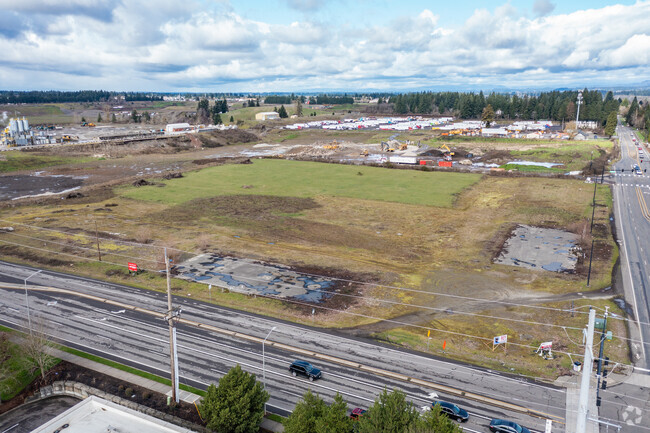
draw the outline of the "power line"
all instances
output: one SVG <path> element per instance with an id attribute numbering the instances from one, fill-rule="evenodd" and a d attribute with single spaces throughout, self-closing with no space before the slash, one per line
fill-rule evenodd
<path id="1" fill-rule="evenodd" d="M 90 251 L 95 251 L 95 249 L 76 245 L 71 245 L 47 239 L 40 238 L 36 238 L 31 236 L 23 235 L 13 232 L 7 234 L 24 238 L 35 240 L 41 242 L 54 244 L 59 245 L 66 247 L 80 249 Z M 160 263 L 158 260 L 147 259 L 140 256 L 137 257 L 133 256 L 129 256 L 122 254 L 108 251 L 104 250 L 104 255 L 110 255 L 122 257 L 130 259 L 135 259 L 147 261 L 155 263 Z"/>
<path id="2" fill-rule="evenodd" d="M 337 277 L 333 277 L 307 272 L 295 272 L 302 275 L 327 279 L 333 281 L 337 281 L 376 287 L 427 295 L 448 297 L 458 299 L 492 303 L 526 308 L 583 314 L 589 314 L 586 312 L 577 311 L 574 309 L 564 309 L 519 303 L 457 295 L 445 293 L 428 291 L 375 283 Z M 139 243 L 106 238 L 99 239 L 115 242 L 121 242 L 137 246 L 142 246 L 152 248 L 164 248 L 164 246 Z M 27 227 L 71 235 L 71 233 L 22 223 L 15 223 Z M 204 253 L 199 251 L 189 251 L 171 247 L 167 247 L 168 249 L 194 255 L 199 255 Z M 619 320 L 631 321 L 636 324 L 650 325 L 648 322 L 639 322 L 617 316 L 615 317 Z M 80 235 L 85 237 L 92 238 L 89 234 L 76 233 L 73 235 Z M 0 220 L 11 224 L 13 221 L 0 219 Z"/>
<path id="3" fill-rule="evenodd" d="M 403 303 L 400 302 L 340 293 L 330 292 L 313 288 L 313 291 L 334 296 L 341 296 L 378 302 L 423 309 L 442 312 L 446 312 L 448 310 L 439 308 L 423 306 L 415 304 Z M 500 317 L 460 311 L 455 311 L 454 314 L 459 314 L 487 318 L 525 323 L 540 326 L 557 327 L 565 330 L 568 329 L 580 331 L 582 328 L 569 327 L 560 325 Z M 650 345 L 650 341 L 648 343 L 626 337 L 615 335 L 616 338 L 637 343 Z M 266 283 L 268 281 L 252 277 L 247 277 L 247 279 Z M 297 272 L 300 274 L 320 277 L 326 279 L 330 278 L 316 274 L 308 274 Z M 69 256 L 82 258 L 88 260 L 97 261 L 87 258 L 65 253 L 60 253 Z M 274 297 L 272 298 L 287 302 L 293 302 L 284 298 Z M 338 280 L 352 282 L 355 280 L 349 280 L 332 278 L 331 280 Z M 547 308 L 552 310 L 561 312 L 570 310 L 555 309 Z M 30 246 L 18 244 L 12 244 L 29 248 L 36 248 Z M 46 240 L 24 236 L 29 238 L 48 242 L 50 241 Z M 143 267 L 142 269 L 156 272 L 157 270 L 148 269 Z M 57 252 L 49 250 L 42 250 L 56 254 Z M 190 254 L 196 254 L 194 253 L 176 249 Z M 427 294 L 430 292 L 417 291 L 421 293 Z M 82 247 L 77 247 L 83 249 L 90 250 L 90 249 Z M 106 262 L 112 264 L 125 267 L 120 265 L 114 263 Z M 149 259 L 142 259 L 157 263 Z M 474 300 L 479 300 L 479 298 L 470 298 Z M 402 289 L 406 291 L 412 289 Z M 334 310 L 342 312 L 344 310 Z M 381 321 L 386 319 L 376 319 Z M 365 283 L 358 282 L 360 285 Z M 381 285 L 374 286 L 386 287 Z M 397 290 L 402 288 L 395 287 Z M 134 258 L 128 256 L 123 257 Z"/>

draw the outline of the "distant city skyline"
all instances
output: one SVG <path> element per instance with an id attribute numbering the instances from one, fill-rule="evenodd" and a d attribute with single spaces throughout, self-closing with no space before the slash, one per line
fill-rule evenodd
<path id="1" fill-rule="evenodd" d="M 99 89 L 121 91 L 187 92 L 238 92 L 399 91 L 435 89 L 507 89 L 610 87 L 631 85 L 650 81 L 650 32 L 643 16 L 650 16 L 650 1 L 587 1 L 515 0 L 493 4 L 477 0 L 453 2 L 414 0 L 361 0 L 349 3 L 342 0 L 190 0 L 183 2 L 171 0 L 144 1 L 74 0 L 0 0 L 0 90 L 68 90 Z"/>

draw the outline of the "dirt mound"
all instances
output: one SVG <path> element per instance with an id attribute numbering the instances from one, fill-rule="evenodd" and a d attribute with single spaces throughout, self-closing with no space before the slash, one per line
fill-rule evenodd
<path id="1" fill-rule="evenodd" d="M 238 129 L 231 129 L 233 130 L 213 131 L 208 131 L 198 134 L 198 137 L 204 147 L 218 147 L 241 143 L 247 143 L 259 141 L 258 137 L 256 134 L 246 131 Z"/>
<path id="2" fill-rule="evenodd" d="M 137 187 L 153 185 L 154 184 L 144 179 L 138 179 L 131 184 L 136 187 Z"/>
<path id="3" fill-rule="evenodd" d="M 65 199 L 71 199 L 82 198 L 86 196 L 83 193 L 79 192 L 71 192 L 65 196 Z"/>
<path id="4" fill-rule="evenodd" d="M 163 175 L 163 179 L 168 180 L 172 179 L 183 178 L 183 174 L 180 172 L 170 172 Z"/>

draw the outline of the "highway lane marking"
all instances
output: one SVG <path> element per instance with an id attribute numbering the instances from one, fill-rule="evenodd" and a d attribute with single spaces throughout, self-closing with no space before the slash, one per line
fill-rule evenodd
<path id="1" fill-rule="evenodd" d="M 634 303 L 634 309 L 639 335 L 641 342 L 641 348 L 644 359 L 646 355 L 645 350 L 645 344 L 643 340 L 643 334 L 641 329 L 641 325 L 639 316 L 637 303 L 632 276 L 630 263 L 628 257 L 627 244 L 625 244 L 625 248 L 620 249 L 624 253 L 623 255 L 627 264 L 628 274 L 630 283 L 630 287 L 632 292 L 632 296 Z M 618 210 L 619 217 L 618 221 L 620 225 L 622 234 L 621 239 L 625 239 L 625 230 L 624 225 L 622 219 L 622 215 L 621 209 L 620 200 L 616 199 L 616 206 Z M 617 192 L 617 189 L 614 189 L 615 196 Z"/>
<path id="2" fill-rule="evenodd" d="M 563 424 L 563 417 L 517 405 L 478 394 L 463 391 L 449 386 L 411 377 L 406 375 L 370 366 L 321 353 L 267 340 L 267 345 L 308 356 L 357 369 L 379 375 L 396 379 L 461 397 L 541 418 L 554 419 Z M 76 292 L 67 289 L 39 286 L 30 288 L 30 290 L 59 293 L 82 297 L 133 311 L 154 316 L 162 319 L 165 314 L 92 295 Z M 178 322 L 188 325 L 261 344 L 264 339 L 250 335 L 213 326 L 182 318 Z M 1 283 L 0 287 L 11 289 L 23 289 L 23 285 Z"/>
<path id="3" fill-rule="evenodd" d="M 637 197 L 641 210 L 642 213 L 644 217 L 647 221 L 650 221 L 650 211 L 647 206 L 646 202 L 643 195 L 643 191 L 637 185 L 636 189 L 636 193 Z"/>
<path id="4" fill-rule="evenodd" d="M 478 375 L 486 375 L 495 377 L 504 382 L 513 380 L 518 383 L 522 383 L 523 379 L 513 379 L 507 376 L 488 370 L 478 370 L 465 365 L 451 363 L 451 362 L 438 359 L 437 363 L 442 365 L 450 374 L 457 375 L 461 369 L 463 374 Z M 118 289 L 120 290 L 131 289 L 127 286 L 103 282 L 84 277 L 71 275 L 55 271 L 48 271 L 40 275 L 47 276 L 57 276 L 66 281 L 70 281 L 76 285 L 84 285 L 81 283 L 91 283 L 102 289 Z M 541 388 L 545 391 L 566 394 L 566 390 L 558 388 L 551 388 L 547 386 L 540 385 L 534 382 L 528 382 L 527 385 L 532 388 Z M 39 269 L 23 266 L 19 266 L 12 263 L 0 261 L 1 265 L 7 267 L 14 268 L 19 271 L 27 268 L 31 272 Z M 348 342 L 352 343 L 357 346 L 362 346 L 376 349 L 380 347 L 366 342 L 344 339 Z M 166 294 L 158 292 L 146 291 L 145 296 L 164 298 L 166 303 Z M 305 329 L 288 323 L 282 323 L 283 328 L 289 328 L 298 330 L 304 333 Z M 232 314 L 233 310 L 221 308 L 213 303 L 210 308 Z M 388 347 L 381 347 L 381 350 L 397 354 L 402 357 L 402 353 Z M 431 359 L 417 354 L 413 354 L 410 356 L 418 358 L 426 363 Z M 278 323 L 266 318 L 255 316 L 258 319 L 263 320 L 275 326 Z M 202 313 L 207 314 L 212 312 L 198 310 L 192 314 L 199 315 Z M 248 317 L 247 313 L 239 311 L 235 313 L 241 316 Z M 313 333 L 319 335 L 324 333 L 315 330 L 309 330 Z M 14 275 L 7 274 L 0 272 L 0 275 L 12 277 Z M 144 293 L 129 290 L 129 294 L 134 293 L 142 294 Z"/>
<path id="5" fill-rule="evenodd" d="M 498 373 L 487 370 L 476 370 L 464 365 L 450 363 L 446 361 L 438 360 L 448 371 L 450 375 L 457 375 L 461 369 L 465 375 L 468 370 L 469 375 L 486 375 L 495 377 L 502 381 L 508 381 L 513 380 L 518 383 L 524 383 L 524 380 L 513 379 Z M 88 282 L 97 285 L 102 288 L 110 289 L 117 288 L 123 289 L 129 287 L 116 284 L 105 284 L 88 278 L 76 276 L 73 278 L 69 275 L 54 271 L 48 271 L 49 275 L 59 276 L 73 282 L 80 284 L 83 282 Z M 551 388 L 532 382 L 528 382 L 527 385 L 532 388 L 541 388 L 546 392 L 554 392 L 566 395 L 566 390 L 557 388 Z M 285 322 L 282 328 L 289 328 L 304 331 L 304 329 Z M 377 345 L 372 345 L 364 342 L 352 341 L 357 345 L 361 345 L 376 349 Z M 157 292 L 147 292 L 148 295 L 153 295 L 153 297 L 166 297 L 166 294 Z M 26 268 L 17 266 L 11 263 L 1 262 L 6 266 L 13 267 L 17 269 L 28 269 Z M 211 308 L 232 313 L 232 311 L 221 308 L 216 305 L 211 305 Z M 429 358 L 415 354 L 414 356 L 429 363 Z M 381 348 L 390 352 L 397 352 L 392 348 Z M 547 406 L 549 405 L 541 402 L 536 404 L 542 406 Z M 274 325 L 276 322 L 261 318 Z M 246 316 L 245 313 L 238 312 L 238 314 Z M 313 333 L 320 334 L 318 331 L 312 330 Z M 202 311 L 193 313 L 198 315 Z M 0 275 L 8 275 L 0 272 Z"/>
<path id="6" fill-rule="evenodd" d="M 179 348 L 200 353 L 211 359 L 217 358 L 235 365 L 237 364 L 244 365 L 252 369 L 262 370 L 262 368 L 253 364 L 243 362 L 224 356 L 202 350 L 185 345 L 179 343 Z M 355 382 L 361 385 L 380 390 L 385 387 L 351 377 L 340 375 L 333 373 L 327 373 L 327 376 L 331 376 L 349 382 Z M 214 343 L 232 350 L 239 351 L 252 355 L 259 356 L 259 353 L 231 346 L 221 343 L 206 340 L 192 335 L 184 334 L 182 336 L 203 342 Z M 118 329 L 126 333 L 131 333 L 164 344 L 166 340 L 119 327 L 116 325 L 108 325 L 105 323 L 100 323 L 112 329 Z M 279 358 L 271 356 L 266 356 L 267 359 L 281 363 L 289 363 L 287 359 Z M 87 318 L 80 316 L 74 316 L 81 319 L 100 324 L 98 320 Z M 428 401 L 427 399 L 406 393 L 411 398 L 422 401 Z M 162 354 L 167 355 L 166 353 L 149 349 L 148 351 L 158 355 Z M 267 372 L 280 375 L 285 376 L 267 368 Z M 211 369 L 213 371 L 225 374 L 219 370 Z M 129 320 L 139 322 L 137 320 L 131 319 Z M 346 393 L 351 396 L 355 395 Z M 372 401 L 365 398 L 364 400 Z M 338 392 L 345 393 L 343 391 Z"/>
<path id="7" fill-rule="evenodd" d="M 225 347 L 233 351 L 237 351 L 245 353 L 249 355 L 260 355 L 257 352 L 229 345 L 190 334 L 182 334 L 182 338 L 193 339 L 205 343 Z M 210 353 L 184 345 L 179 344 L 179 347 L 183 347 L 191 351 L 196 351 L 211 358 L 218 358 L 227 362 L 245 365 L 253 369 L 262 370 L 257 366 L 249 363 L 245 363 L 220 355 Z M 380 390 L 385 387 L 352 377 L 341 375 L 334 373 L 327 373 L 327 376 L 335 377 L 345 381 L 351 381 L 372 388 Z M 405 392 L 412 400 L 427 402 L 439 398 L 427 396 L 423 397 Z M 280 358 L 276 356 L 267 355 L 266 359 L 280 363 L 287 363 L 290 358 Z M 117 328 L 129 333 L 131 333 L 158 341 L 162 341 L 149 336 L 132 331 L 127 330 L 111 324 L 110 328 Z M 149 324 L 129 317 L 121 317 L 122 321 L 123 319 L 143 325 Z M 472 412 L 472 416 L 481 417 L 488 419 L 492 418 Z M 80 317 L 86 320 L 97 322 L 95 319 Z M 266 371 L 270 373 L 276 373 L 275 371 L 267 368 Z M 211 369 L 213 371 L 225 374 L 219 370 Z M 160 352 L 149 351 L 160 355 Z M 543 405 L 543 403 L 538 404 Z"/>

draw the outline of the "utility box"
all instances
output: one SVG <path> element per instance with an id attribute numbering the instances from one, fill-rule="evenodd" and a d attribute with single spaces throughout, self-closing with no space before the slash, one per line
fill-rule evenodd
<path id="1" fill-rule="evenodd" d="M 573 364 L 573 370 L 577 372 L 579 372 L 581 371 L 581 367 L 582 363 L 578 361 L 575 361 Z"/>
<path id="2" fill-rule="evenodd" d="M 596 318 L 595 321 L 595 329 L 603 330 L 605 326 L 605 319 L 601 318 Z"/>
<path id="3" fill-rule="evenodd" d="M 613 337 L 612 331 L 607 331 L 605 336 L 606 340 L 611 341 Z"/>

